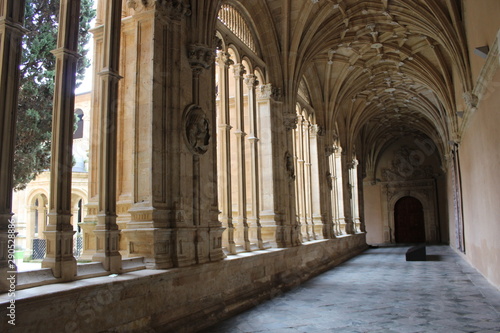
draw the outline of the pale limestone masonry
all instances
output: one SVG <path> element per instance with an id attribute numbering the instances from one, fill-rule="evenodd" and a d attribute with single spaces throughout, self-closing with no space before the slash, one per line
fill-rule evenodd
<path id="1" fill-rule="evenodd" d="M 70 161 L 69 117 L 73 111 L 72 70 L 76 40 L 74 33 L 79 0 L 61 0 L 60 31 L 54 122 L 50 207 L 49 248 L 42 273 L 19 274 L 17 300 L 17 331 L 188 331 L 200 328 L 297 283 L 362 251 L 369 243 L 443 242 L 462 254 L 492 282 L 500 287 L 500 206 L 499 147 L 500 137 L 498 41 L 500 3 L 496 0 L 417 0 L 249 0 L 99 0 L 94 30 L 94 64 L 89 161 L 88 215 L 84 218 L 85 256 L 95 262 L 77 266 L 71 252 Z M 23 1 L 0 0 L 0 84 L 0 165 L 0 278 L 8 275 L 8 220 L 11 214 L 12 139 L 15 135 L 16 100 Z M 490 49 L 486 59 L 474 55 L 474 48 Z M 0 314 L 5 319 L 7 297 L 3 293 Z M 0 292 L 8 291 L 7 279 L 1 279 Z"/>
<path id="2" fill-rule="evenodd" d="M 2 320 L 0 331 L 16 333 L 27 332 L 72 332 L 89 333 L 106 331 L 121 332 L 193 332 L 257 304 L 261 301 L 278 295 L 284 291 L 366 250 L 365 235 L 359 234 L 341 237 L 335 240 L 320 240 L 307 243 L 302 246 L 286 249 L 272 249 L 240 254 L 215 263 L 165 270 L 141 270 L 113 277 L 107 276 L 60 284 L 55 284 L 18 291 L 16 297 L 16 326 L 12 327 Z M 7 296 L 3 294 L 0 298 L 0 316 L 6 317 Z"/>

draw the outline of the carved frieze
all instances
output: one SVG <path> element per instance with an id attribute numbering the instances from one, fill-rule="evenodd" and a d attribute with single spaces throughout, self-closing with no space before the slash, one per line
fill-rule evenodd
<path id="1" fill-rule="evenodd" d="M 190 151 L 194 154 L 202 155 L 202 154 L 206 153 L 209 147 L 210 139 L 210 125 L 205 113 L 202 108 L 196 105 L 192 105 L 186 109 L 183 119 L 184 119 L 184 135 L 185 141 Z"/>

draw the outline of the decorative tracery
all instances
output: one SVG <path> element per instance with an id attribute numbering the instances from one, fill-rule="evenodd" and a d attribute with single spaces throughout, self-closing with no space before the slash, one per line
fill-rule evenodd
<path id="1" fill-rule="evenodd" d="M 239 39 L 254 52 L 256 52 L 256 45 L 249 27 L 245 20 L 238 10 L 232 6 L 224 3 L 218 13 L 218 20 L 222 23 Z"/>

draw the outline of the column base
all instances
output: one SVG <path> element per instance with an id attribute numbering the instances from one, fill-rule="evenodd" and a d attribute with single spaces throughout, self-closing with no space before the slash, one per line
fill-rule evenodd
<path id="1" fill-rule="evenodd" d="M 210 248 L 209 253 L 209 258 L 211 262 L 218 261 L 219 261 L 225 258 L 225 255 L 222 249 L 222 238 L 225 228 L 219 227 L 221 228 L 210 228 L 209 231 Z"/>
<path id="2" fill-rule="evenodd" d="M 118 230 L 93 230 L 96 237 L 96 248 L 97 252 L 92 256 L 92 261 L 101 262 L 105 270 L 116 274 L 121 273 L 122 268 L 121 264 L 122 260 L 122 257 L 118 250 L 120 249 L 118 247 L 120 231 Z M 102 227 L 99 224 L 96 228 Z"/>
<path id="3" fill-rule="evenodd" d="M 92 260 L 92 256 L 96 253 L 96 237 L 94 231 L 96 226 L 96 222 L 87 222 L 87 221 L 79 224 L 82 230 L 83 238 L 83 249 L 82 253 L 80 257 L 81 260 Z"/>
<path id="4" fill-rule="evenodd" d="M 356 232 L 354 222 L 353 222 L 350 220 L 346 219 L 345 226 L 345 227 L 346 234 L 355 234 Z"/>
<path id="5" fill-rule="evenodd" d="M 166 269 L 174 266 L 172 259 L 172 229 L 167 229 L 153 228 L 151 223 L 147 223 L 148 228 L 128 229 L 123 230 L 122 233 L 127 240 L 127 251 L 129 257 L 144 257 L 144 262 L 147 268 L 154 269 Z"/>
<path id="6" fill-rule="evenodd" d="M 47 242 L 46 245 L 46 255 L 42 262 L 42 268 L 51 268 L 53 273 L 54 277 L 62 279 L 64 281 L 72 280 L 76 276 L 77 270 L 77 265 L 76 260 L 73 255 L 73 236 L 76 231 L 70 230 L 66 231 L 43 231 Z"/>

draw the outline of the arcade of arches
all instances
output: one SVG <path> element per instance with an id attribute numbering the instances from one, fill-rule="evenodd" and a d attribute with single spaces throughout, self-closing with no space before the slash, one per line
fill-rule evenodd
<path id="1" fill-rule="evenodd" d="M 404 242 L 446 243 L 459 252 L 495 286 L 500 287 L 499 163 L 500 121 L 499 21 L 500 3 L 496 0 L 254 0 L 99 0 L 94 39 L 94 70 L 91 106 L 87 214 L 79 224 L 84 234 L 85 252 L 91 263 L 79 265 L 73 255 L 73 240 L 71 179 L 77 23 L 80 0 L 61 0 L 55 95 L 50 192 L 36 199 L 46 205 L 48 218 L 43 233 L 48 245 L 41 271 L 17 275 L 17 331 L 115 331 L 195 331 L 303 281 L 362 252 L 369 245 L 386 245 Z M 12 214 L 12 160 L 24 1 L 4 0 L 0 2 L 0 98 L 1 106 L 0 267 L 3 278 L 9 270 L 9 225 Z M 8 294 L 1 294 L 0 315 L 5 318 Z M 8 280 L 1 278 L 0 291 L 8 291 Z"/>

